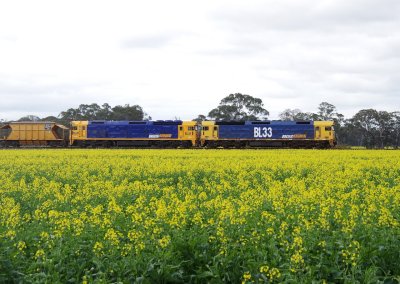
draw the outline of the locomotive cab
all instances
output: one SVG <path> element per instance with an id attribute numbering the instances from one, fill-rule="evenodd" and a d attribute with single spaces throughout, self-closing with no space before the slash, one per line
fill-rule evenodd
<path id="1" fill-rule="evenodd" d="M 336 145 L 336 138 L 334 128 L 334 122 L 332 121 L 314 121 L 315 135 L 315 140 L 320 142 L 321 143 L 325 144 L 329 144 L 330 148 Z"/>
<path id="2" fill-rule="evenodd" d="M 87 129 L 88 121 L 72 121 L 71 124 L 70 145 L 74 145 L 75 141 L 83 140 L 87 138 Z"/>
<path id="3" fill-rule="evenodd" d="M 198 129 L 197 122 L 195 121 L 183 121 L 181 125 L 179 125 L 179 127 L 178 131 L 179 135 L 178 136 L 180 140 L 183 140 L 190 141 L 191 145 L 189 146 L 193 146 L 197 144 L 196 143 L 198 135 L 197 136 Z"/>
<path id="4" fill-rule="evenodd" d="M 200 138 L 201 146 L 203 146 L 208 142 L 206 141 L 214 140 L 218 140 L 219 127 L 215 123 L 215 121 L 203 121 L 201 127 L 200 134 Z"/>

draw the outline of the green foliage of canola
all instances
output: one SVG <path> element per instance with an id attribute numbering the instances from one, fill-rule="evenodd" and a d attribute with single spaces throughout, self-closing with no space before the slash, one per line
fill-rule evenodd
<path id="1" fill-rule="evenodd" d="M 268 283 L 273 282 L 302 283 L 375 283 L 379 281 L 398 282 L 400 273 L 400 151 L 264 150 L 66 150 L 0 150 L 0 282 L 95 283 L 121 282 L 128 283 L 180 282 L 211 283 L 227 282 Z"/>

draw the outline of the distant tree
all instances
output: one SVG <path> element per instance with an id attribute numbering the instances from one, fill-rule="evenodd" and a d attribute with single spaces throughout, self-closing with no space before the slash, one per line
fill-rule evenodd
<path id="1" fill-rule="evenodd" d="M 145 118 L 145 114 L 143 110 L 139 105 L 135 105 L 131 106 L 129 104 L 123 105 L 125 106 L 118 105 L 112 108 L 112 114 L 111 118 L 114 120 L 142 120 Z"/>
<path id="2" fill-rule="evenodd" d="M 29 115 L 22 117 L 17 121 L 30 121 L 34 122 L 36 121 L 40 121 L 40 117 L 39 117 L 35 115 Z"/>
<path id="3" fill-rule="evenodd" d="M 336 107 L 333 105 L 327 102 L 321 102 L 319 106 L 318 107 L 318 114 L 320 119 L 323 120 L 332 120 L 333 118 L 336 114 Z"/>
<path id="4" fill-rule="evenodd" d="M 99 116 L 98 115 L 101 110 L 101 108 L 98 104 L 94 103 L 90 104 L 81 104 L 79 107 L 79 111 L 82 116 L 83 119 L 92 120 L 98 120 L 99 118 Z"/>
<path id="5" fill-rule="evenodd" d="M 280 120 L 286 121 L 290 121 L 309 120 L 317 120 L 317 114 L 311 113 L 305 113 L 303 112 L 299 109 L 287 109 L 280 113 L 279 116 Z"/>
<path id="6" fill-rule="evenodd" d="M 363 109 L 358 112 L 351 118 L 350 122 L 360 135 L 362 145 L 371 148 L 376 146 L 379 138 L 378 137 L 379 135 L 377 130 L 379 125 L 378 119 L 378 112 L 374 109 Z"/>
<path id="7" fill-rule="evenodd" d="M 48 121 L 53 122 L 60 123 L 60 121 L 57 117 L 53 116 L 49 116 L 45 117 L 39 120 L 42 121 Z"/>
<path id="8" fill-rule="evenodd" d="M 393 126 L 394 122 L 392 119 L 392 114 L 386 111 L 378 111 L 377 116 L 377 130 L 379 134 L 379 146 L 382 148 L 389 145 L 394 130 Z"/>
<path id="9" fill-rule="evenodd" d="M 292 121 L 297 120 L 297 115 L 302 112 L 301 111 L 300 109 L 285 109 L 284 111 L 279 114 L 279 116 L 280 120 L 285 121 Z"/>
<path id="10" fill-rule="evenodd" d="M 69 108 L 68 110 L 64 111 L 62 111 L 59 115 L 60 120 L 64 122 L 68 122 L 76 120 L 83 120 L 83 117 L 80 111 L 80 109 Z"/>
<path id="11" fill-rule="evenodd" d="M 398 111 L 391 113 L 391 117 L 393 129 L 392 144 L 396 150 L 397 148 L 398 150 L 400 143 L 400 112 Z"/>
<path id="12" fill-rule="evenodd" d="M 196 118 L 191 121 L 195 121 L 199 123 L 203 121 L 206 121 L 207 119 L 207 117 L 205 115 L 199 114 L 197 118 Z"/>
<path id="13" fill-rule="evenodd" d="M 127 104 L 123 106 L 119 105 L 112 107 L 107 103 L 105 103 L 101 106 L 95 103 L 91 104 L 81 104 L 77 109 L 71 108 L 60 113 L 59 118 L 60 123 L 67 125 L 74 120 L 143 120 L 147 120 L 152 118 L 146 114 L 140 106 L 136 105 L 131 106 Z"/>
<path id="14" fill-rule="evenodd" d="M 263 108 L 263 103 L 261 99 L 253 97 L 249 95 L 239 93 L 235 93 L 228 96 L 222 99 L 218 107 L 210 111 L 208 115 L 211 119 L 222 120 L 248 120 L 267 119 L 269 112 Z"/>
<path id="15" fill-rule="evenodd" d="M 338 144 L 346 145 L 363 146 L 363 136 L 362 132 L 359 128 L 355 126 L 352 119 L 345 119 L 342 126 L 340 129 L 340 139 L 338 139 Z"/>
<path id="16" fill-rule="evenodd" d="M 336 107 L 333 105 L 327 102 L 321 102 L 318 107 L 318 111 L 317 114 L 318 120 L 334 120 L 336 125 L 341 125 L 344 121 L 344 117 L 342 114 L 338 113 Z"/>
<path id="17" fill-rule="evenodd" d="M 100 120 L 110 120 L 112 117 L 113 113 L 112 108 L 108 103 L 104 103 L 98 111 L 96 115 L 97 119 Z"/>

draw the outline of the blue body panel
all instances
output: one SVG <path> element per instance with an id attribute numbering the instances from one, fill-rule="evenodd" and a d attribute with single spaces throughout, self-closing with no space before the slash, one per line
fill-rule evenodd
<path id="1" fill-rule="evenodd" d="M 268 121 L 264 122 L 258 121 L 246 121 L 243 125 L 231 125 L 222 123 L 220 124 L 217 123 L 219 129 L 218 134 L 219 139 L 314 139 L 314 126 L 312 121 L 308 122 L 282 121 Z"/>
<path id="2" fill-rule="evenodd" d="M 178 128 L 182 123 L 182 121 L 89 121 L 87 128 L 87 138 L 105 138 L 116 139 L 121 138 L 144 139 L 152 139 L 163 138 L 178 139 Z"/>

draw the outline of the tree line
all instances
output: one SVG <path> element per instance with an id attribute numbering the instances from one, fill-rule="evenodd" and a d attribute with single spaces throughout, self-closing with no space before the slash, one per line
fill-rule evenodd
<path id="1" fill-rule="evenodd" d="M 123 105 L 119 105 L 112 107 L 107 103 L 102 104 L 101 106 L 96 103 L 90 104 L 81 104 L 76 108 L 70 108 L 66 110 L 61 112 L 57 117 L 51 116 L 41 118 L 35 115 L 28 115 L 20 118 L 16 121 L 50 121 L 54 122 L 68 126 L 71 121 L 82 120 L 149 120 L 152 118 L 146 113 L 145 113 L 142 107 L 138 105 L 131 105 L 127 104 Z"/>
<path id="2" fill-rule="evenodd" d="M 335 129 L 338 143 L 342 145 L 360 146 L 364 146 L 368 148 L 378 148 L 391 147 L 398 148 L 400 143 L 400 111 L 389 112 L 372 109 L 363 109 L 359 111 L 351 118 L 346 118 L 338 112 L 335 106 L 327 102 L 321 102 L 318 106 L 316 112 L 303 112 L 299 109 L 286 109 L 279 114 L 279 119 L 284 121 L 313 120 L 331 120 L 335 121 Z M 77 120 L 151 120 L 151 117 L 138 105 L 118 105 L 113 107 L 106 103 L 99 105 L 94 103 L 92 104 L 82 104 L 75 108 L 70 108 L 60 113 L 57 117 L 53 116 L 43 118 L 33 115 L 29 115 L 21 118 L 17 121 L 53 121 L 68 126 L 70 121 Z M 195 121 L 214 120 L 259 120 L 268 119 L 269 113 L 264 107 L 262 100 L 245 94 L 237 93 L 229 95 L 221 100 L 219 105 L 215 108 L 209 111 L 208 115 L 201 114 L 194 118 Z M 0 124 L 6 122 L 0 120 Z"/>

